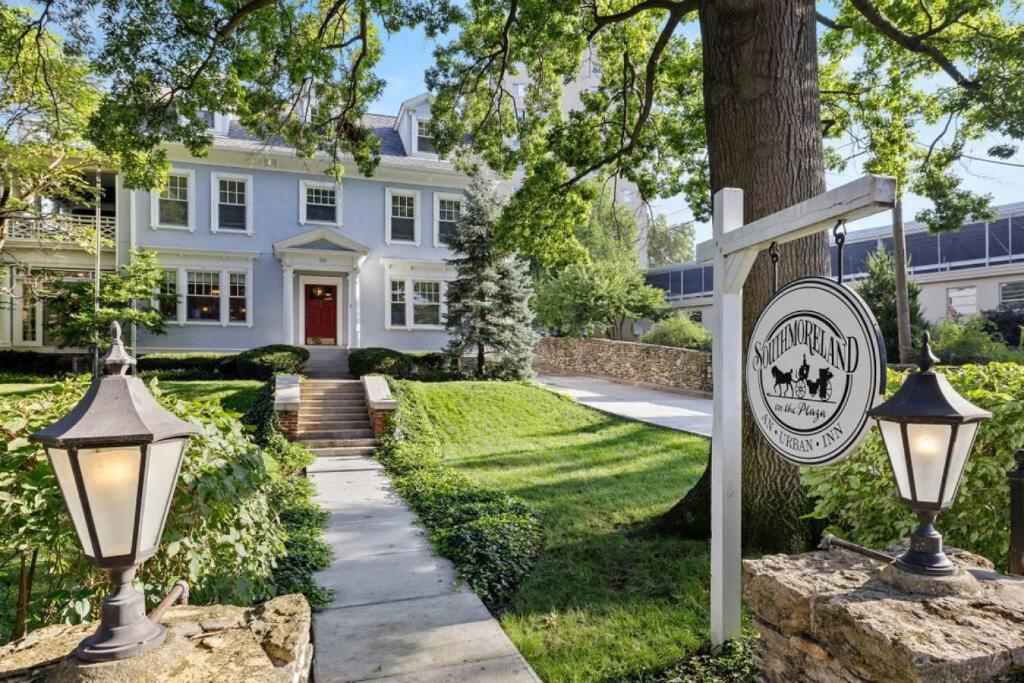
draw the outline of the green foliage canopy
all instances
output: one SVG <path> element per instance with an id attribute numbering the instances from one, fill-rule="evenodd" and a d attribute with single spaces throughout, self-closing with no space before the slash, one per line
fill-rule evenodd
<path id="1" fill-rule="evenodd" d="M 667 318 L 657 323 L 641 337 L 640 341 L 644 343 L 707 351 L 711 349 L 711 336 L 705 327 L 684 315 L 675 315 Z"/>

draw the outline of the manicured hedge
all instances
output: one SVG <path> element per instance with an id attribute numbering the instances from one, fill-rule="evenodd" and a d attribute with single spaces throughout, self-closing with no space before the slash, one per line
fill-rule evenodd
<path id="1" fill-rule="evenodd" d="M 47 354 L 31 351 L 1 350 L 0 355 L 0 371 L 15 372 L 23 374 L 56 375 L 62 371 L 61 365 L 62 357 L 57 354 Z"/>
<path id="2" fill-rule="evenodd" d="M 448 379 L 456 374 L 450 368 L 450 357 L 442 352 L 402 352 L 385 348 L 372 347 L 351 352 L 349 356 L 349 371 L 358 377 L 368 374 L 380 374 L 398 378 L 437 379 Z"/>
<path id="3" fill-rule="evenodd" d="M 238 354 L 236 362 L 238 377 L 245 379 L 257 379 L 268 380 L 276 374 L 296 374 L 300 372 L 304 364 L 309 359 L 309 351 L 301 347 L 279 344 L 253 348 Z"/>
<path id="4" fill-rule="evenodd" d="M 232 378 L 237 376 L 236 365 L 237 354 L 196 352 L 198 353 L 153 353 L 140 356 L 137 361 L 137 368 L 140 373 L 153 374 L 166 379 L 201 379 Z"/>
<path id="5" fill-rule="evenodd" d="M 400 494 L 419 515 L 428 530 L 430 540 L 439 552 L 452 560 L 461 576 L 493 610 L 504 606 L 532 567 L 543 539 L 540 524 L 531 507 L 522 499 L 474 484 L 463 473 L 442 464 L 438 437 L 412 391 L 402 390 L 408 383 L 395 381 L 393 388 L 399 400 L 399 408 L 392 416 L 390 426 L 393 435 L 383 437 L 378 455 Z"/>

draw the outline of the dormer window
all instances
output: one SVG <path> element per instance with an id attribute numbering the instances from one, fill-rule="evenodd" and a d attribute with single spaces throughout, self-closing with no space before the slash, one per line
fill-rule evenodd
<path id="1" fill-rule="evenodd" d="M 416 119 L 416 138 L 417 152 L 426 153 L 436 153 L 433 140 L 429 130 L 429 120 Z"/>

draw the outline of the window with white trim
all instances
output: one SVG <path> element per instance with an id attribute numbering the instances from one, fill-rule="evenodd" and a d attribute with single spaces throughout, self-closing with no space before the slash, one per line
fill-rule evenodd
<path id="1" fill-rule="evenodd" d="M 246 273 L 232 272 L 229 276 L 228 307 L 229 315 L 229 322 L 247 322 L 247 288 Z"/>
<path id="2" fill-rule="evenodd" d="M 405 286 L 406 284 L 404 280 L 392 280 L 390 283 L 390 326 L 397 327 L 406 327 L 406 305 Z"/>
<path id="3" fill-rule="evenodd" d="M 413 326 L 437 326 L 441 324 L 441 283 L 437 281 L 413 281 Z"/>
<path id="4" fill-rule="evenodd" d="M 161 226 L 185 228 L 189 228 L 191 224 L 190 217 L 191 213 L 189 204 L 191 200 L 190 175 L 186 173 L 172 173 L 167 177 L 167 182 L 156 201 L 157 207 L 156 223 Z"/>
<path id="5" fill-rule="evenodd" d="M 426 153 L 436 153 L 436 149 L 429 128 L 429 120 L 416 119 L 416 146 L 417 152 Z"/>
<path id="6" fill-rule="evenodd" d="M 444 238 L 457 233 L 457 222 L 462 213 L 463 207 L 462 197 L 438 195 L 436 203 L 435 241 L 440 245 L 444 244 Z"/>
<path id="7" fill-rule="evenodd" d="M 966 287 L 956 287 L 947 289 L 947 315 L 956 315 L 960 316 L 969 315 L 975 315 L 978 311 L 976 287 L 972 286 Z"/>
<path id="8" fill-rule="evenodd" d="M 1004 283 L 1000 284 L 1000 301 L 999 306 L 1001 310 L 1018 309 L 1024 308 L 1024 280 L 1018 282 Z"/>
<path id="9" fill-rule="evenodd" d="M 397 190 L 388 190 L 388 241 L 414 243 L 418 242 L 417 225 L 417 193 Z"/>
<path id="10" fill-rule="evenodd" d="M 337 187 L 333 185 L 303 183 L 303 222 L 312 222 L 338 224 L 338 196 Z"/>
<path id="11" fill-rule="evenodd" d="M 220 284 L 220 276 L 219 272 L 203 271 L 187 271 L 186 310 L 186 321 L 220 321 L 220 305 L 221 301 Z"/>
<path id="12" fill-rule="evenodd" d="M 158 300 L 158 309 L 166 318 L 177 319 L 178 299 L 177 269 L 165 269 L 158 293 L 169 296 L 173 294 L 174 300 L 169 299 L 165 300 L 162 298 Z"/>
<path id="13" fill-rule="evenodd" d="M 218 200 L 216 218 L 216 225 L 219 230 L 228 231 L 248 231 L 247 214 L 247 204 L 248 194 L 247 181 L 239 178 L 218 178 Z"/>
<path id="14" fill-rule="evenodd" d="M 39 302 L 30 284 L 25 282 L 22 287 L 21 312 L 21 341 L 26 343 L 39 342 Z"/>

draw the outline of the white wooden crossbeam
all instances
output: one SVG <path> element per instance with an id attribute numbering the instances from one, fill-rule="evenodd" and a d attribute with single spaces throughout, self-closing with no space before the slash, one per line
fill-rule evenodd
<path id="1" fill-rule="evenodd" d="M 833 227 L 838 220 L 851 221 L 893 208 L 896 197 L 896 179 L 887 176 L 867 175 L 736 229 L 700 243 L 697 248 L 697 261 L 711 261 L 718 251 L 726 255 L 747 249 L 764 249 L 774 241 L 782 244 Z"/>

